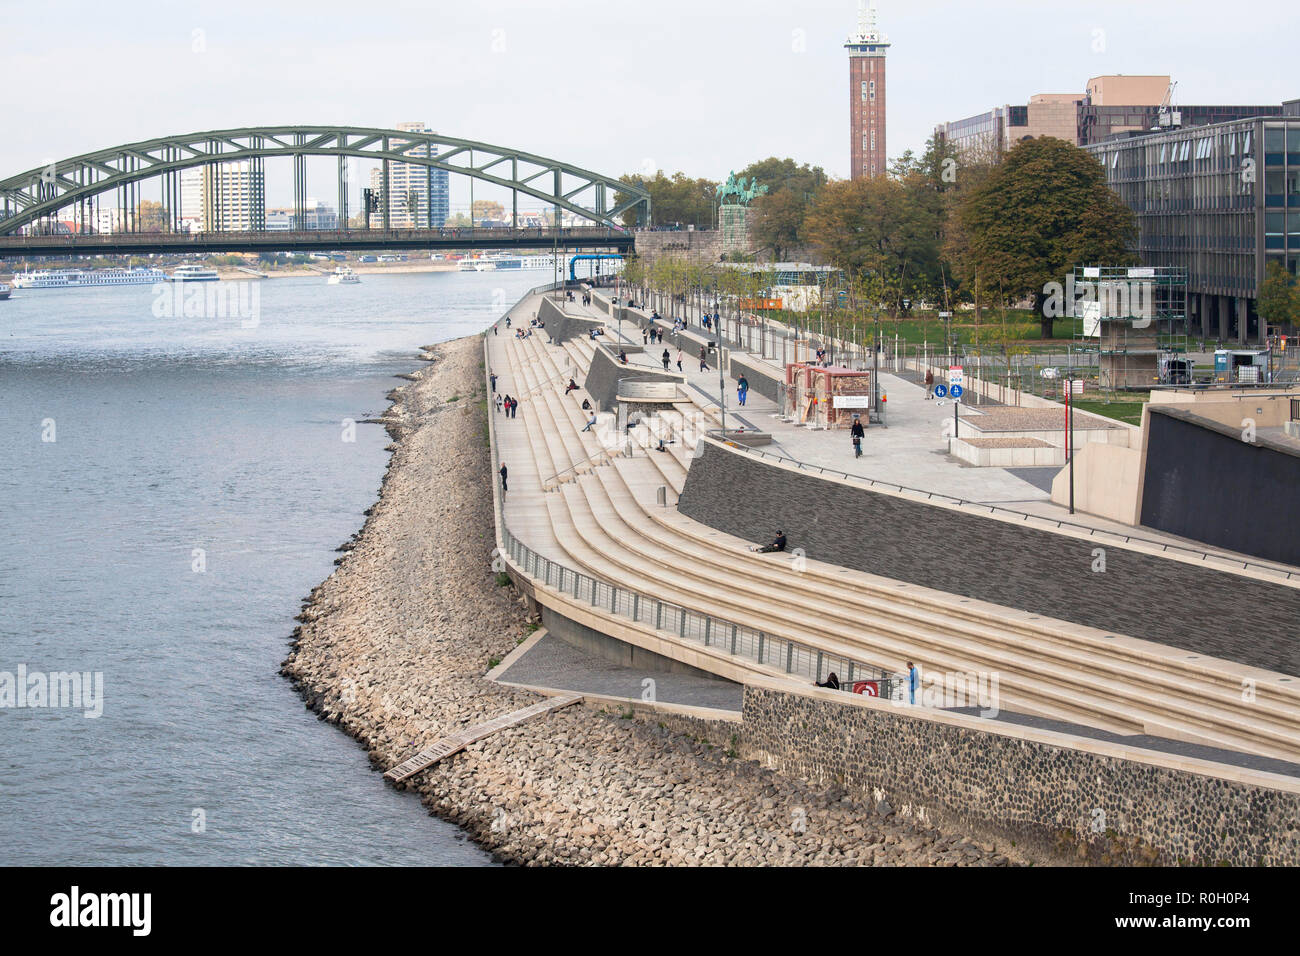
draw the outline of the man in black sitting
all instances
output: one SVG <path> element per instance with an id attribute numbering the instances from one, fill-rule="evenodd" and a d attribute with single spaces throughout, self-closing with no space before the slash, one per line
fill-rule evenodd
<path id="1" fill-rule="evenodd" d="M 756 547 L 751 550 L 761 553 L 784 552 L 787 544 L 787 539 L 782 529 L 778 529 L 775 538 L 771 544 L 760 548 Z"/>
<path id="2" fill-rule="evenodd" d="M 570 392 L 578 389 L 579 387 L 576 382 L 572 377 L 567 384 L 565 391 L 566 396 Z"/>

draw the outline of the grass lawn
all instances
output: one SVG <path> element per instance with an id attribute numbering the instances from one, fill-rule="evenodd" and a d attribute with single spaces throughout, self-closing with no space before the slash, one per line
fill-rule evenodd
<path id="1" fill-rule="evenodd" d="M 1129 399 L 1106 402 L 1100 399 L 1077 399 L 1074 404 L 1078 409 L 1114 419 L 1128 424 L 1141 425 L 1142 410 L 1150 393 L 1141 399 Z"/>
<path id="2" fill-rule="evenodd" d="M 893 343 L 896 334 L 903 344 L 912 345 L 943 343 L 947 330 L 947 322 L 929 314 L 896 320 L 882 317 L 880 323 L 881 332 L 887 343 Z M 1013 340 L 1032 346 L 1046 344 L 1040 334 L 1040 324 L 1036 315 L 1028 310 L 1008 310 L 1006 326 Z M 957 344 L 971 344 L 976 329 L 973 313 L 963 312 L 954 315 L 952 331 Z M 840 321 L 838 326 L 841 337 L 870 340 L 874 327 L 874 321 L 859 321 L 855 333 L 853 324 Z M 799 316 L 784 312 L 769 312 L 768 317 L 792 325 L 806 324 L 814 329 L 820 328 L 820 317 L 815 314 Z M 1052 341 L 1069 342 L 1073 337 L 1077 320 L 1072 318 L 1054 320 Z M 985 310 L 982 327 L 996 331 L 991 334 L 1000 335 L 1002 327 L 1001 314 L 994 310 Z M 829 323 L 826 332 L 834 333 L 834 323 Z M 1023 335 L 1013 335 L 1016 328 L 1023 329 Z"/>

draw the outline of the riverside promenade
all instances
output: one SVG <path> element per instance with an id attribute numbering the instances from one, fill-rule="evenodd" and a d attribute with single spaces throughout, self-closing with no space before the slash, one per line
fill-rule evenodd
<path id="1" fill-rule="evenodd" d="M 500 392 L 521 399 L 517 417 L 491 412 L 494 460 L 509 464 L 509 491 L 498 490 L 498 545 L 510 577 L 536 608 L 548 636 L 623 667 L 604 675 L 554 643 L 520 650 L 493 677 L 546 693 L 568 693 L 571 681 L 609 680 L 630 688 L 638 671 L 652 696 L 623 706 L 655 708 L 652 674 L 682 673 L 743 684 L 737 734 L 739 752 L 806 779 L 834 776 L 921 802 L 924 813 L 1036 843 L 1051 854 L 1047 833 L 1066 819 L 1069 845 L 1104 862 L 1187 858 L 1271 862 L 1300 858 L 1300 848 L 1270 842 L 1268 835 L 1300 800 L 1300 664 L 1287 622 L 1300 613 L 1300 581 L 1223 557 L 1007 509 L 1042 492 L 1009 471 L 993 480 L 1015 491 L 988 504 L 860 477 L 719 438 L 717 368 L 703 370 L 684 333 L 681 373 L 669 342 L 670 372 L 625 316 L 621 332 L 599 292 L 589 306 L 528 295 L 484 337 L 484 358 Z M 790 451 L 840 464 L 850 458 L 841 434 L 793 427 L 759 401 L 734 413 Z M 899 379 L 903 410 L 867 435 L 900 451 L 890 461 L 907 454 L 909 403 L 923 432 L 933 405 Z M 1143 821 L 1125 817 L 1120 842 L 1089 837 L 1088 807 L 1137 803 L 1159 809 Z M 1270 795 L 1236 842 L 1211 822 L 1252 793 Z M 1194 617 L 1152 611 L 1183 593 L 1205 600 Z M 954 476 L 975 473 L 924 447 L 925 436 L 911 448 Z M 791 538 L 786 554 L 755 554 L 780 526 Z M 901 674 L 909 659 L 921 675 L 914 703 Z M 1029 817 L 1008 824 L 1007 800 L 1025 801 Z M 841 677 L 841 690 L 812 688 L 832 671 Z"/>

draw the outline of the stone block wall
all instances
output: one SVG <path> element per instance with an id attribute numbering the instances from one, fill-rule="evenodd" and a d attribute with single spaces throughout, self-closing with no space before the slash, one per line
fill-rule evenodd
<path id="1" fill-rule="evenodd" d="M 786 530 L 791 548 L 803 548 L 809 558 L 976 599 L 1289 674 L 1300 675 L 1300 643 L 1295 632 L 1300 616 L 1300 589 L 1118 547 L 1106 541 L 1075 538 L 825 478 L 707 442 L 703 454 L 692 462 L 678 506 L 682 513 L 713 528 L 753 541 L 767 540 L 777 524 Z M 1105 572 L 1093 572 L 1098 547 L 1104 550 Z"/>
<path id="2" fill-rule="evenodd" d="M 1015 733 L 997 733 L 966 725 L 927 719 L 890 705 L 835 701 L 831 692 L 803 695 L 748 684 L 744 692 L 741 755 L 816 785 L 839 785 L 876 804 L 878 812 L 893 812 L 937 824 L 962 828 L 985 839 L 1014 840 L 1018 846 L 1058 858 L 1112 864 L 1164 864 L 1296 866 L 1300 861 L 1300 793 L 1282 783 L 1275 788 L 1260 785 L 1256 774 L 1217 776 L 1127 759 L 1101 752 L 1058 745 Z"/>
<path id="3" fill-rule="evenodd" d="M 724 250 L 723 234 L 717 230 L 666 231 L 646 230 L 636 230 L 635 235 L 636 254 L 640 257 L 651 259 L 667 256 L 676 256 L 711 263 L 720 261 Z"/>

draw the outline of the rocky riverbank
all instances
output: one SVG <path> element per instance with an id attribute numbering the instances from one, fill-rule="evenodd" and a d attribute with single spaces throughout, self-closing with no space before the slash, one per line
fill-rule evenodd
<path id="1" fill-rule="evenodd" d="M 384 423 L 396 441 L 380 497 L 363 528 L 346 546 L 335 573 L 314 590 L 302 614 L 291 654 L 283 668 L 311 708 L 361 742 L 376 767 L 384 770 L 452 731 L 535 703 L 539 697 L 484 679 L 490 663 L 507 655 L 528 633 L 527 608 L 513 588 L 498 586 L 489 566 L 494 542 L 481 339 L 472 337 L 425 349 L 429 364 L 407 385 L 394 389 Z M 818 790 L 760 768 L 719 748 L 660 726 L 583 706 L 563 710 L 481 741 L 410 780 L 432 813 L 458 824 L 503 862 L 531 864 L 769 865 L 773 864 L 1004 865 L 1020 861 L 1012 848 L 986 846 L 855 801 L 836 789 Z"/>

